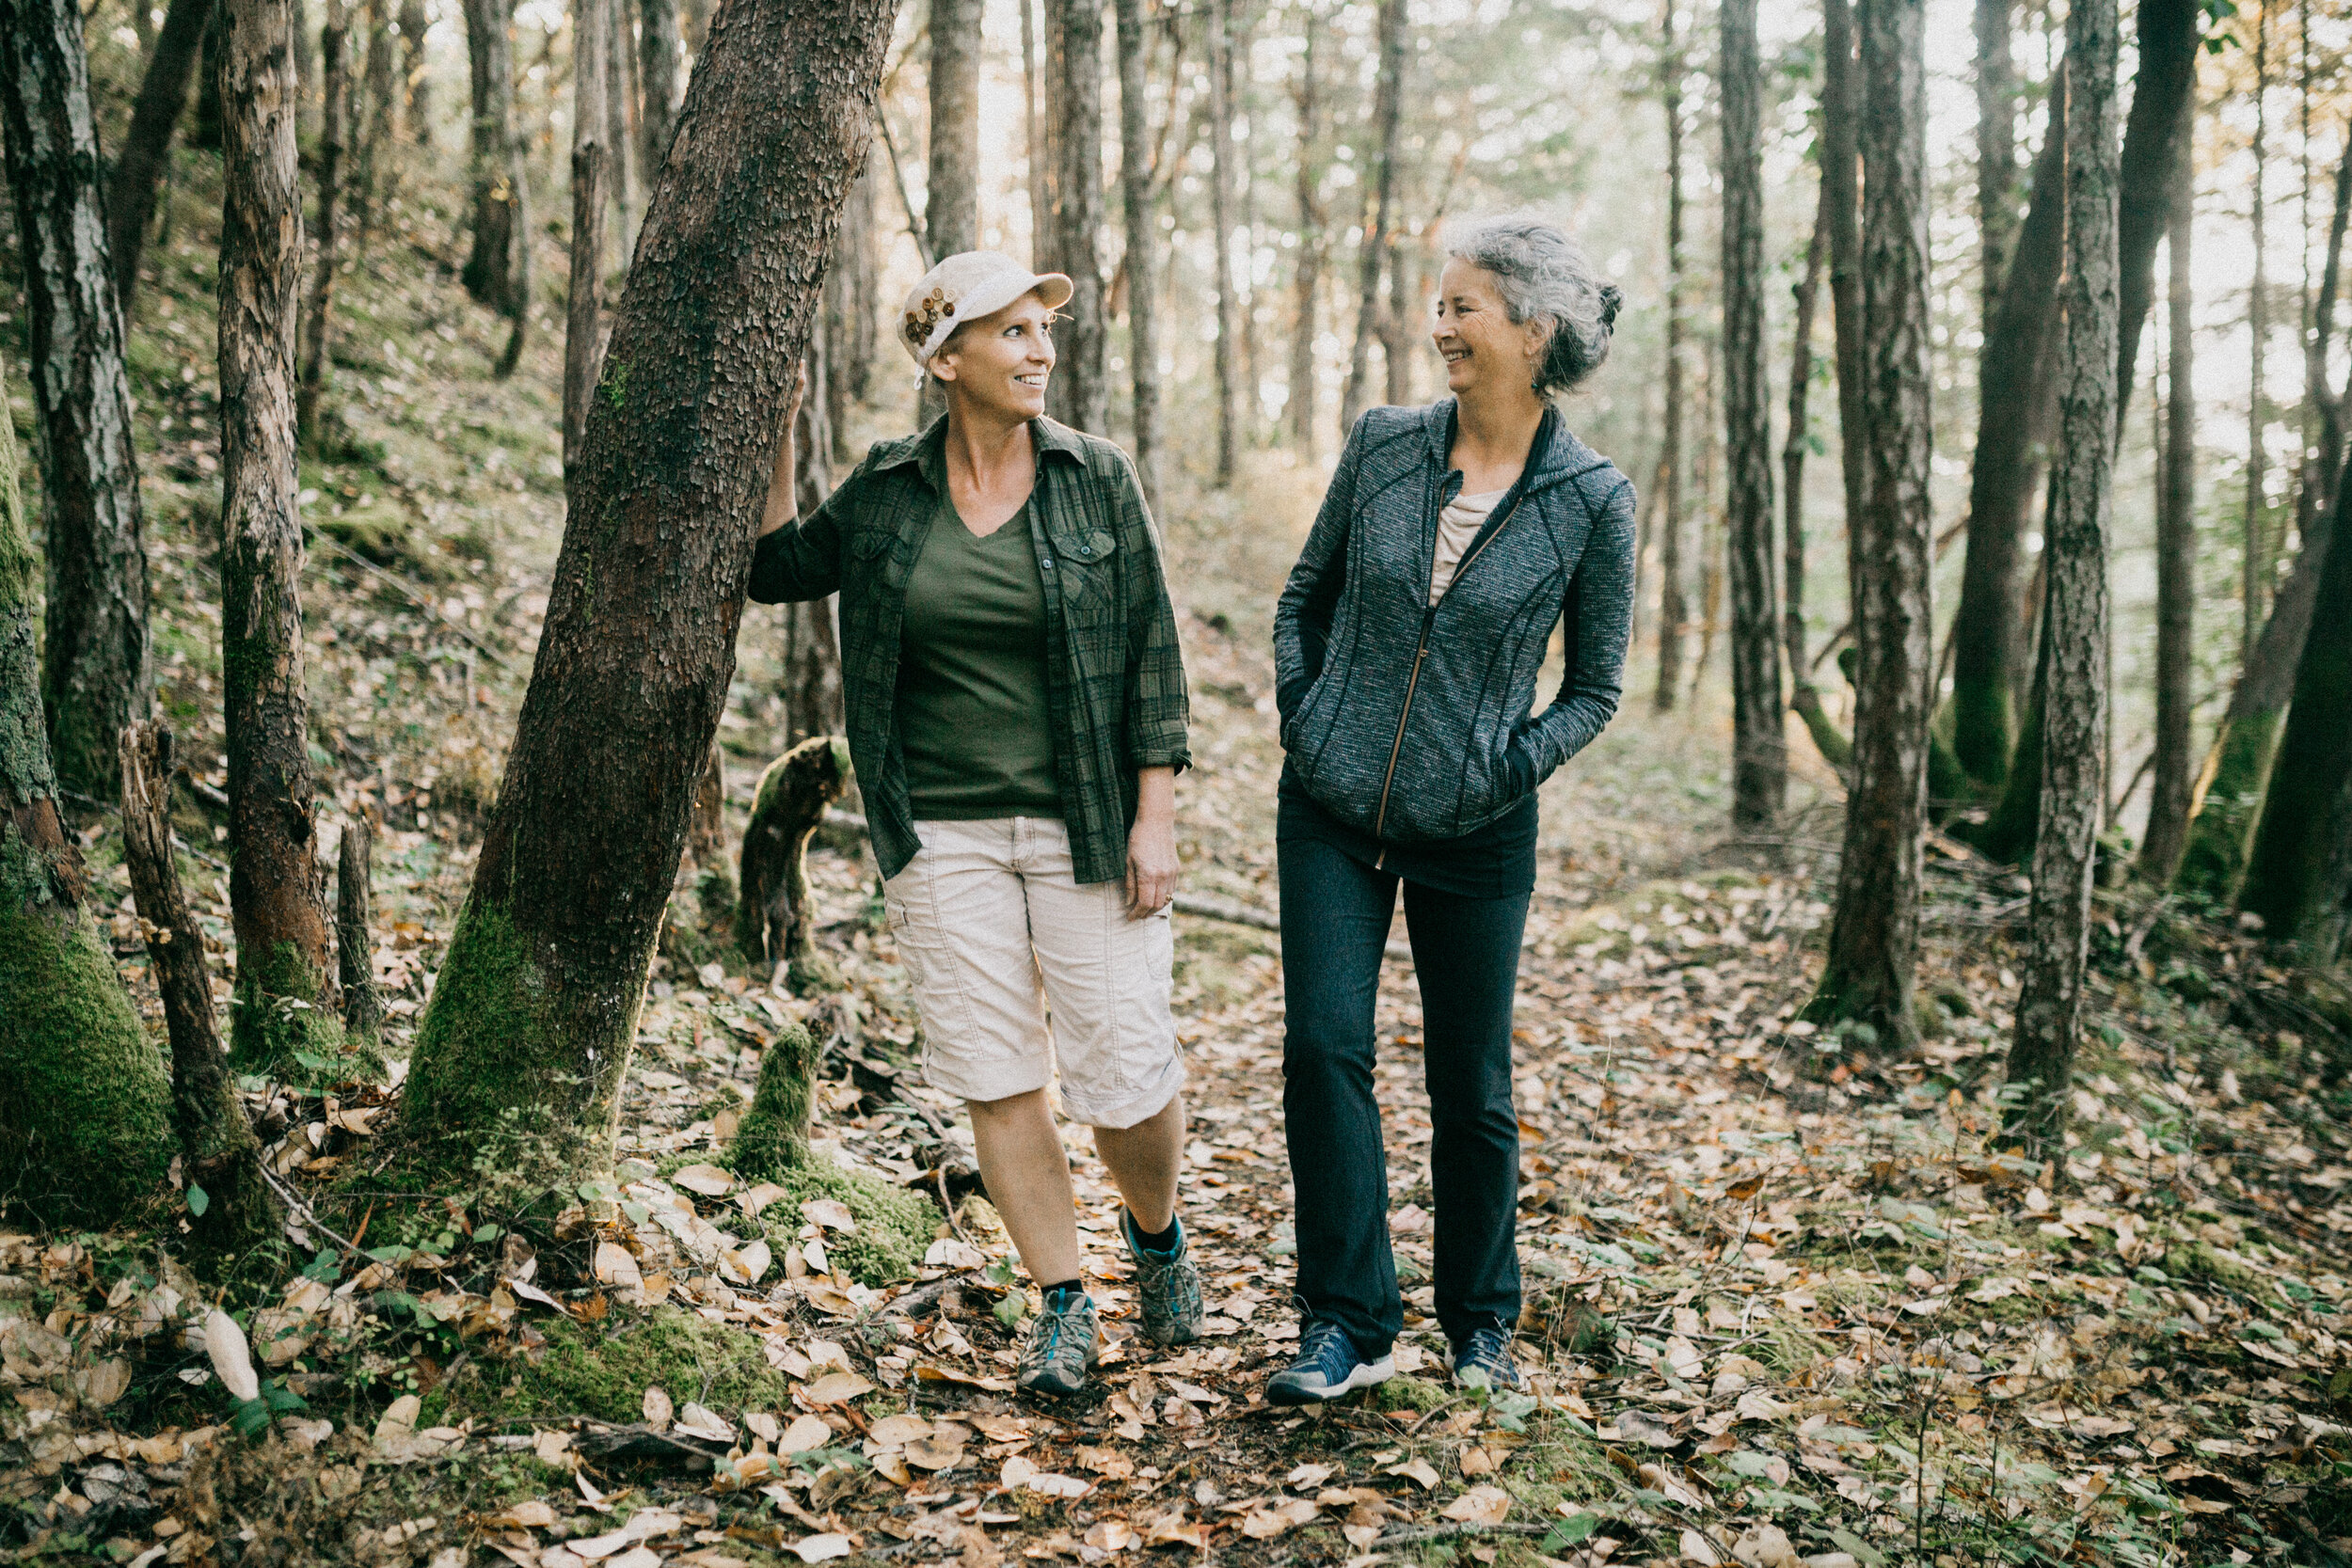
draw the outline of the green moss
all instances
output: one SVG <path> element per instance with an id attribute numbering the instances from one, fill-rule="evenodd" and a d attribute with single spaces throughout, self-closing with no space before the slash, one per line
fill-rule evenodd
<path id="1" fill-rule="evenodd" d="M 382 1067 L 372 1052 L 357 1048 L 347 1039 L 340 1016 L 321 1004 L 322 977 L 293 942 L 282 942 L 258 961 L 240 952 L 231 1013 L 230 1055 L 236 1070 L 292 1084 L 323 1085 Z"/>
<path id="2" fill-rule="evenodd" d="M 808 1164 L 814 1083 L 822 1052 L 803 1024 L 792 1023 L 784 1028 L 764 1056 L 752 1106 L 744 1116 L 725 1159 L 731 1169 L 749 1180 L 780 1180 L 787 1170 Z"/>
<path id="3" fill-rule="evenodd" d="M 2227 721 L 2217 742 L 2215 770 L 2192 824 L 2173 882 L 2174 890 L 2222 904 L 2234 897 L 2245 868 L 2285 719 L 2282 711 L 2271 709 Z"/>
<path id="4" fill-rule="evenodd" d="M 154 1197 L 176 1148 L 168 1120 L 169 1081 L 160 1053 L 142 1027 L 88 917 L 50 905 L 27 908 L 10 899 L 0 904 L 0 1180 L 9 1200 L 41 1221 L 109 1225 Z M 0 859 L 29 854 L 9 832 Z"/>
<path id="5" fill-rule="evenodd" d="M 2163 1265 L 2167 1273 L 2176 1277 L 2200 1277 L 2234 1290 L 2257 1292 L 2262 1288 L 2263 1278 L 2259 1272 L 2241 1261 L 2226 1256 L 2208 1243 L 2201 1241 L 2171 1248 L 2166 1253 Z"/>
<path id="6" fill-rule="evenodd" d="M 921 1264 L 940 1223 L 940 1212 L 929 1199 L 819 1156 L 786 1171 L 773 1178 L 790 1196 L 764 1212 L 773 1217 L 768 1236 L 777 1254 L 799 1234 L 802 1202 L 828 1198 L 840 1201 L 850 1210 L 858 1228 L 851 1234 L 828 1233 L 824 1241 L 829 1260 L 858 1282 L 874 1289 L 911 1276 Z"/>
<path id="7" fill-rule="evenodd" d="M 505 1411 L 515 1415 L 582 1415 L 615 1423 L 641 1421 L 645 1387 L 658 1385 L 679 1404 L 691 1399 L 727 1415 L 745 1410 L 785 1412 L 791 1410 L 789 1383 L 768 1364 L 761 1341 L 754 1336 L 679 1308 L 663 1307 L 639 1317 L 613 1317 L 595 1330 L 560 1317 L 538 1321 L 548 1342 L 534 1364 L 517 1355 L 504 1398 Z"/>
<path id="8" fill-rule="evenodd" d="M 1451 1397 L 1444 1386 L 1432 1380 L 1409 1375 L 1400 1375 L 1376 1386 L 1373 1392 L 1373 1404 L 1384 1411 L 1429 1411 L 1444 1403 Z"/>

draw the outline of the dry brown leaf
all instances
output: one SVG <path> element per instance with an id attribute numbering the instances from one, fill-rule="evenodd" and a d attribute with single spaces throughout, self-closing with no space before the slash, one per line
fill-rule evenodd
<path id="1" fill-rule="evenodd" d="M 1482 1525 L 1501 1524 L 1509 1513 L 1512 1499 L 1507 1492 L 1499 1487 L 1487 1485 L 1472 1488 L 1453 1499 L 1442 1512 L 1442 1517 L 1459 1522 Z"/>

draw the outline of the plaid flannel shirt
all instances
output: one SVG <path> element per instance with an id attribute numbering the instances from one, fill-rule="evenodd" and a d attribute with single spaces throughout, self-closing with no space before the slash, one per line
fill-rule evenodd
<path id="1" fill-rule="evenodd" d="M 1046 594 L 1048 699 L 1059 790 L 1079 882 L 1120 880 L 1140 768 L 1189 767 L 1187 688 L 1155 530 L 1132 466 L 1117 445 L 1041 418 L 1031 421 L 1038 473 L 1026 515 Z M 764 604 L 840 595 L 841 653 L 849 744 L 866 804 L 872 845 L 884 877 L 901 870 L 918 850 L 895 712 L 907 583 L 946 491 L 945 416 L 916 436 L 879 444 L 813 515 L 758 540 L 749 597 Z"/>

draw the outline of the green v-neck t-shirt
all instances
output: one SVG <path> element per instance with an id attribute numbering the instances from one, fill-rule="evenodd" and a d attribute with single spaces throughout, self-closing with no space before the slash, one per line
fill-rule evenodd
<path id="1" fill-rule="evenodd" d="M 907 584 L 896 719 L 915 819 L 963 820 L 1027 816 L 1062 816 L 1047 695 L 1045 589 L 1032 541 L 1028 503 L 987 537 L 975 536 L 944 497 Z"/>

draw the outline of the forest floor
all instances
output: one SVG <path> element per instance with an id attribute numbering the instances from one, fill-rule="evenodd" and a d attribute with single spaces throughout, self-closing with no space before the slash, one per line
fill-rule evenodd
<path id="1" fill-rule="evenodd" d="M 1280 1096 L 1281 979 L 1274 937 L 1245 925 L 1181 918 L 1177 999 L 1194 1120 L 1181 1205 L 1210 1289 L 1208 1337 L 1168 1354 L 1136 1338 L 1112 1190 L 1082 1132 L 1068 1139 L 1110 1347 L 1094 1388 L 1060 1405 L 1017 1397 L 1009 1380 L 1023 1286 L 985 1203 L 876 1205 L 869 1186 L 740 1184 L 720 1165 L 767 1044 L 794 1021 L 831 1039 L 818 1152 L 889 1183 L 936 1192 L 967 1134 L 911 1068 L 916 1022 L 857 840 L 836 838 L 811 857 L 837 994 L 779 995 L 678 903 L 622 1101 L 619 1168 L 548 1218 L 351 1187 L 397 1103 L 395 1081 L 306 1094 L 249 1084 L 278 1165 L 307 1196 L 306 1252 L 203 1285 L 150 1232 L 0 1235 L 0 1544 L 43 1561 L 728 1566 L 788 1560 L 1620 1563 L 2340 1562 L 2352 1560 L 2347 1042 L 2327 1023 L 2325 981 L 2273 969 L 2254 938 L 2137 894 L 2101 894 L 2076 1144 L 2061 1166 L 2027 1166 L 1991 1153 L 2024 908 L 2015 877 L 1932 842 L 1921 1048 L 1885 1056 L 1792 1027 L 1825 929 L 1840 813 L 1799 731 L 1801 804 L 1773 840 L 1732 842 L 1724 827 L 1728 722 L 1713 703 L 1661 716 L 1632 699 L 1611 731 L 1550 786 L 1518 1010 L 1527 1397 L 1452 1389 L 1430 1310 L 1429 1127 L 1410 961 L 1389 963 L 1378 1011 L 1396 1246 L 1409 1310 L 1395 1382 L 1311 1414 L 1265 1407 L 1261 1388 L 1296 1338 Z M 504 386 L 486 378 L 500 333 L 456 289 L 444 192 L 410 186 L 343 293 L 337 388 L 350 438 L 304 471 L 314 544 L 305 602 L 324 816 L 379 816 L 377 959 L 400 1056 L 446 942 L 529 661 L 561 517 L 553 333 Z M 1267 452 L 1233 497 L 1178 483 L 1166 527 L 1194 689 L 1196 766 L 1178 792 L 1188 890 L 1271 910 L 1275 769 L 1266 607 L 1312 510 L 1315 472 Z M 210 403 L 211 233 L 199 189 L 183 189 L 135 341 L 164 705 L 201 759 L 217 756 L 216 439 Z M 727 718 L 736 828 L 774 729 L 772 627 L 755 610 Z M 285 1410 L 267 1431 L 241 1435 L 197 1327 L 215 1304 L 234 1314 Z M 210 928 L 229 936 L 216 825 L 188 803 L 184 872 Z M 95 808 L 81 822 L 99 884 L 123 896 L 114 829 Z M 114 928 L 123 969 L 155 1014 L 127 903 Z"/>

